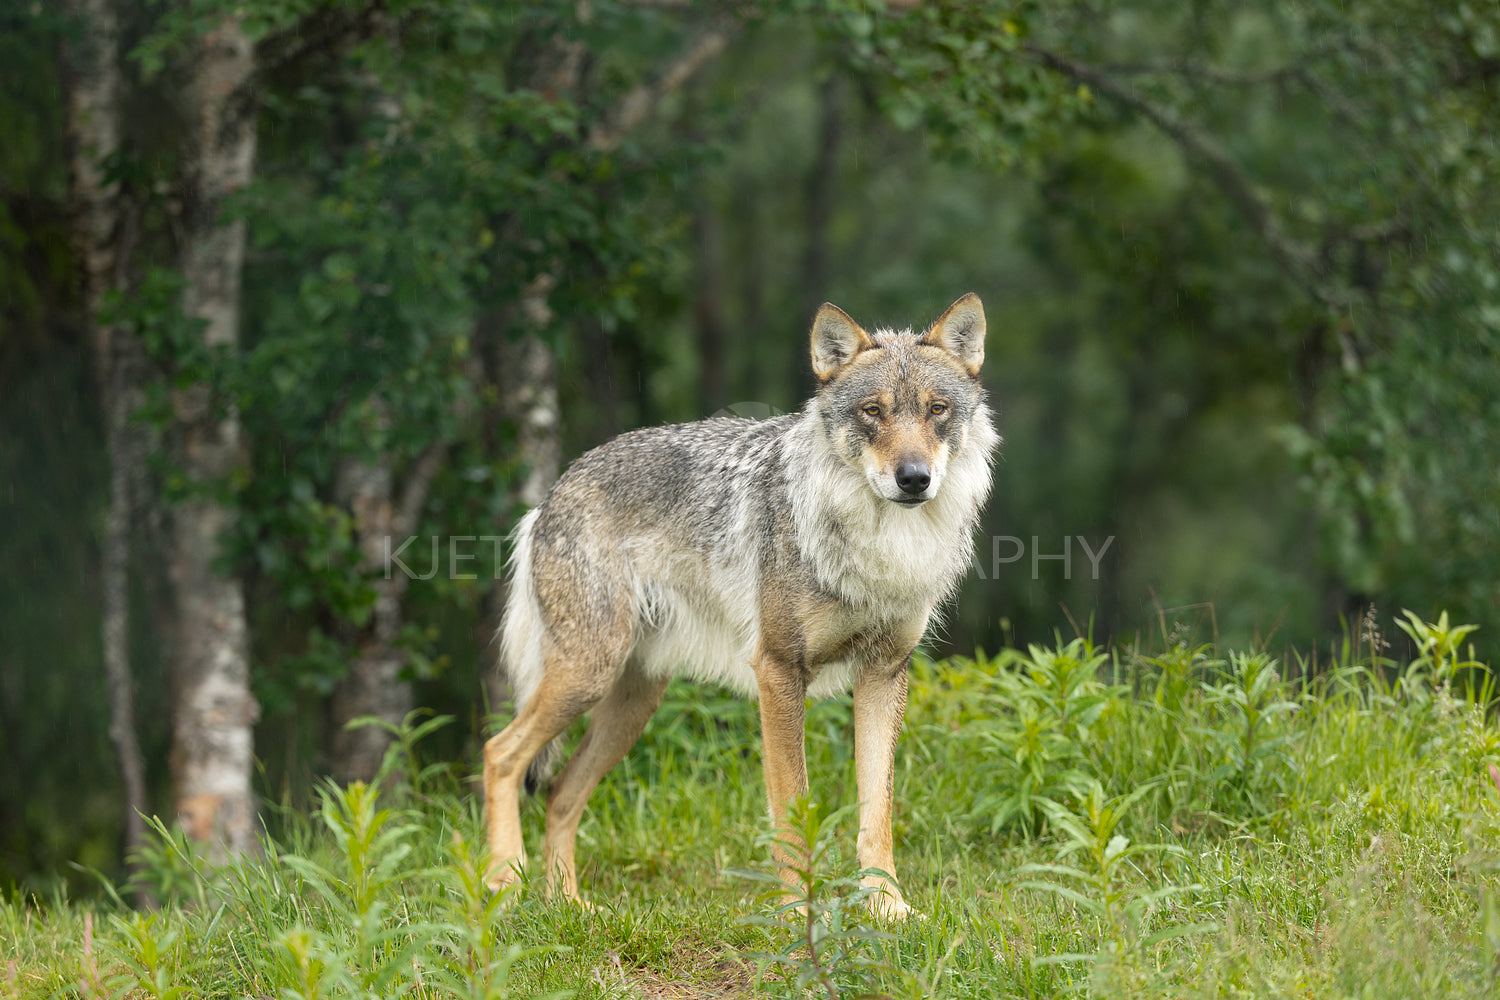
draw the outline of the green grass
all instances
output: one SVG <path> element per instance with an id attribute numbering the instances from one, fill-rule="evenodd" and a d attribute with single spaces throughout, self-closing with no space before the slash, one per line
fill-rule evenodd
<path id="1" fill-rule="evenodd" d="M 156 913 L 132 913 L 107 886 L 96 901 L 12 899 L 0 904 L 0 994 L 29 997 L 730 997 L 754 995 L 852 997 L 1491 997 L 1500 993 L 1500 750 L 1488 669 L 1458 654 L 1464 634 L 1442 622 L 1403 622 L 1420 653 L 1413 664 L 1384 662 L 1357 639 L 1315 673 L 1268 658 L 1176 644 L 1155 655 L 1094 649 L 1085 640 L 915 666 L 897 773 L 897 860 L 908 899 L 925 917 L 896 927 L 873 924 L 859 899 L 855 861 L 850 711 L 841 701 L 813 705 L 807 732 L 813 791 L 793 814 L 799 835 L 816 850 L 799 886 L 807 911 L 775 916 L 761 877 L 771 870 L 753 705 L 676 683 L 638 748 L 597 790 L 579 835 L 580 878 L 597 912 L 547 902 L 532 886 L 501 900 L 484 892 L 480 805 L 454 767 L 419 762 L 422 730 L 411 730 L 384 788 L 325 788 L 312 814 L 278 810 L 265 855 L 216 870 L 163 829 L 144 873 L 163 905 Z M 523 817 L 534 854 L 542 827 L 540 802 Z"/>

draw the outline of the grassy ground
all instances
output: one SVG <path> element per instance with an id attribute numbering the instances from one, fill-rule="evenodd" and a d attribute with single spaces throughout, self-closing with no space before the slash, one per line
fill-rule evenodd
<path id="1" fill-rule="evenodd" d="M 1369 632 L 1308 681 L 1303 666 L 1176 643 L 1158 656 L 1094 650 L 1083 640 L 973 661 L 917 662 L 897 771 L 897 858 L 909 900 L 925 917 L 897 927 L 873 924 L 853 889 L 853 792 L 849 708 L 835 701 L 812 707 L 807 734 L 814 789 L 794 820 L 817 853 L 800 887 L 811 917 L 774 916 L 764 894 L 769 855 L 753 706 L 687 685 L 675 686 L 640 745 L 596 792 L 579 837 L 580 875 L 596 912 L 548 902 L 535 890 L 497 901 L 483 892 L 480 806 L 448 766 L 420 764 L 420 733 L 412 732 L 384 794 L 359 786 L 325 791 L 321 811 L 274 815 L 276 838 L 264 858 L 216 870 L 165 837 L 147 858 L 147 877 L 164 905 L 155 913 L 133 912 L 107 895 L 97 904 L 12 899 L 0 905 L 0 992 L 15 996 L 250 997 L 688 997 L 791 996 L 1495 997 L 1500 962 L 1500 730 L 1479 704 L 1489 704 L 1488 670 L 1461 658 L 1464 633 L 1443 623 L 1407 623 L 1422 654 L 1412 665 L 1379 663 L 1380 640 Z M 533 848 L 540 834 L 541 808 L 533 802 L 525 818 Z"/>

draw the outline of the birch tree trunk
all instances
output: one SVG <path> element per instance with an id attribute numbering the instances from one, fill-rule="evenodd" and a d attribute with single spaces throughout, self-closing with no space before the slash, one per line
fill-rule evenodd
<path id="1" fill-rule="evenodd" d="M 516 458 L 526 471 L 514 492 L 516 501 L 529 509 L 541 503 L 560 474 L 561 454 L 557 359 L 542 335 L 556 320 L 547 298 L 558 283 L 559 261 L 554 267 L 536 275 L 522 291 L 518 304 L 523 333 L 518 339 L 502 341 L 497 348 L 498 363 L 495 378 L 504 415 L 514 420 L 517 428 Z M 593 152 L 610 152 L 653 114 L 664 99 L 678 91 L 725 50 L 729 36 L 727 30 L 715 27 L 702 32 L 653 79 L 630 89 L 591 126 L 584 144 Z M 560 41 L 548 55 L 533 85 L 541 92 L 571 99 L 576 98 L 586 51 L 580 41 Z M 486 697 L 492 710 L 509 698 L 508 686 L 498 670 L 487 670 L 482 673 Z M 498 623 L 503 614 L 507 588 L 501 579 L 491 593 L 491 617 Z M 581 2 L 575 7 L 580 24 L 590 21 L 589 4 Z"/>
<path id="2" fill-rule="evenodd" d="M 520 311 L 530 331 L 517 340 L 499 343 L 495 378 L 503 416 L 514 421 L 517 431 L 515 458 L 526 469 L 522 479 L 513 487 L 515 501 L 529 509 L 541 503 L 560 474 L 561 448 L 556 357 L 538 334 L 553 320 L 546 298 L 554 283 L 550 276 L 544 275 L 534 280 L 523 292 Z M 507 682 L 499 669 L 484 669 L 481 676 L 489 709 L 493 712 L 512 696 Z M 491 591 L 490 618 L 496 627 L 501 620 L 508 591 L 507 580 L 502 576 Z"/>
<path id="3" fill-rule="evenodd" d="M 105 178 L 104 163 L 120 149 L 119 23 L 113 0 L 70 0 L 66 12 L 76 20 L 80 32 L 77 42 L 66 50 L 70 191 L 74 236 L 81 262 L 84 318 L 95 362 L 98 392 L 105 426 L 110 489 L 101 553 L 102 651 L 109 696 L 111 741 L 114 747 L 124 793 L 124 853 L 128 859 L 143 845 L 145 834 L 143 814 L 149 811 L 142 758 L 136 735 L 133 684 L 129 659 L 129 595 L 130 535 L 133 505 L 130 486 L 144 459 L 129 420 L 139 402 L 142 367 L 138 344 L 124 342 L 129 334 L 100 320 L 105 294 L 120 285 L 128 251 L 122 244 L 125 217 L 119 185 Z"/>
<path id="4" fill-rule="evenodd" d="M 561 449 L 559 440 L 560 414 L 558 401 L 556 360 L 551 348 L 535 335 L 528 334 L 506 348 L 511 359 L 504 388 L 517 424 L 517 459 L 527 470 L 517 490 L 517 501 L 529 508 L 540 504 L 558 477 Z"/>
<path id="5" fill-rule="evenodd" d="M 387 556 L 418 529 L 434 477 L 440 471 L 449 451 L 447 442 L 435 441 L 411 464 L 397 498 L 390 452 L 382 452 L 369 460 L 347 459 L 341 467 L 336 491 L 353 516 L 364 569 L 369 573 L 376 596 L 370 620 L 356 638 L 356 653 L 347 675 L 334 690 L 330 703 L 331 727 L 327 749 L 330 773 L 341 782 L 373 780 L 394 737 L 384 727 L 368 726 L 350 730 L 345 724 L 362 716 L 375 716 L 392 725 L 400 725 L 415 706 L 412 684 L 399 676 L 407 658 L 396 645 L 405 619 L 403 602 L 410 580 L 403 570 L 388 563 Z M 388 421 L 387 408 L 378 397 L 374 402 L 382 421 Z M 468 408 L 459 408 L 459 417 L 466 417 Z"/>
<path id="6" fill-rule="evenodd" d="M 352 516 L 363 567 L 376 594 L 369 621 L 354 638 L 354 656 L 345 675 L 332 692 L 328 706 L 329 726 L 325 735 L 325 756 L 329 773 L 337 782 L 374 781 L 394 736 L 385 727 L 369 725 L 349 729 L 351 720 L 372 716 L 398 727 L 415 706 L 412 685 L 400 676 L 406 658 L 396 646 L 404 620 L 403 600 L 409 580 L 403 571 L 387 564 L 386 553 L 399 548 L 420 520 L 420 510 L 446 447 L 438 444 L 418 461 L 409 478 L 401 510 L 396 504 L 393 454 L 387 449 L 367 458 L 345 457 L 340 464 L 335 490 L 339 502 Z M 357 78 L 368 90 L 371 115 L 388 123 L 383 138 L 368 143 L 371 153 L 378 154 L 398 136 L 403 118 L 399 102 L 373 73 L 364 72 Z M 378 395 L 370 401 L 382 430 L 390 428 L 389 406 Z M 383 16 L 376 18 L 388 32 Z"/>
<path id="7" fill-rule="evenodd" d="M 197 383 L 174 397 L 176 459 L 195 491 L 174 508 L 169 564 L 176 631 L 174 736 L 172 754 L 178 823 L 194 839 L 209 843 L 211 855 L 221 856 L 255 850 L 257 826 L 252 791 L 252 727 L 259 709 L 249 689 L 247 621 L 241 580 L 216 571 L 213 562 L 234 514 L 210 491 L 242 463 L 238 414 L 215 404 L 208 385 Z M 253 70 L 253 48 L 236 17 L 229 17 L 199 40 L 188 88 L 189 126 L 182 247 L 185 314 L 203 320 L 202 339 L 210 349 L 233 349 L 238 343 L 240 282 L 245 240 L 244 220 L 224 221 L 224 200 L 251 181 L 255 149 L 255 109 L 245 86 Z"/>
<path id="8" fill-rule="evenodd" d="M 373 780 L 393 737 L 381 727 L 346 728 L 349 721 L 364 716 L 374 716 L 398 725 L 413 708 L 412 687 L 399 676 L 404 660 L 395 645 L 403 619 L 401 602 L 407 578 L 398 568 L 388 576 L 375 574 L 370 581 L 376 595 L 369 623 L 358 635 L 355 655 L 347 674 L 333 690 L 330 704 L 331 724 L 326 748 L 330 773 L 339 783 Z M 340 470 L 338 490 L 341 501 L 351 511 L 366 570 L 383 568 L 386 545 L 398 548 L 405 537 L 396 535 L 392 469 L 388 452 L 367 461 L 346 458 Z"/>

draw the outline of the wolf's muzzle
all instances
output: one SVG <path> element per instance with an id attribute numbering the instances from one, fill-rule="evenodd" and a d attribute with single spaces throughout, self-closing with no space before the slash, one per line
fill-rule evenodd
<path id="1" fill-rule="evenodd" d="M 924 493 L 928 488 L 931 482 L 930 470 L 924 462 L 916 461 L 903 461 L 897 465 L 895 472 L 895 480 L 900 490 L 909 497 L 916 497 Z"/>

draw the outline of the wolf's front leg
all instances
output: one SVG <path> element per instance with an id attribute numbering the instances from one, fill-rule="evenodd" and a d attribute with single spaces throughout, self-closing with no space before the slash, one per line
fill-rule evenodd
<path id="1" fill-rule="evenodd" d="M 857 842 L 860 867 L 886 873 L 866 876 L 864 883 L 877 891 L 868 898 L 872 909 L 879 916 L 902 921 L 913 912 L 903 897 L 896 881 L 892 842 L 892 808 L 895 750 L 906 707 L 908 657 L 904 657 L 895 665 L 881 664 L 866 668 L 855 681 L 854 693 L 855 750 L 858 794 L 860 801 L 860 829 Z"/>
<path id="2" fill-rule="evenodd" d="M 779 876 L 787 886 L 798 886 L 802 880 L 796 866 L 807 867 L 807 847 L 783 829 L 789 803 L 806 793 L 808 785 L 805 751 L 805 713 L 806 687 L 799 669 L 777 658 L 762 654 L 756 657 L 754 667 L 757 679 L 762 730 L 762 759 L 770 810 L 777 838 L 773 853 L 780 869 Z"/>

